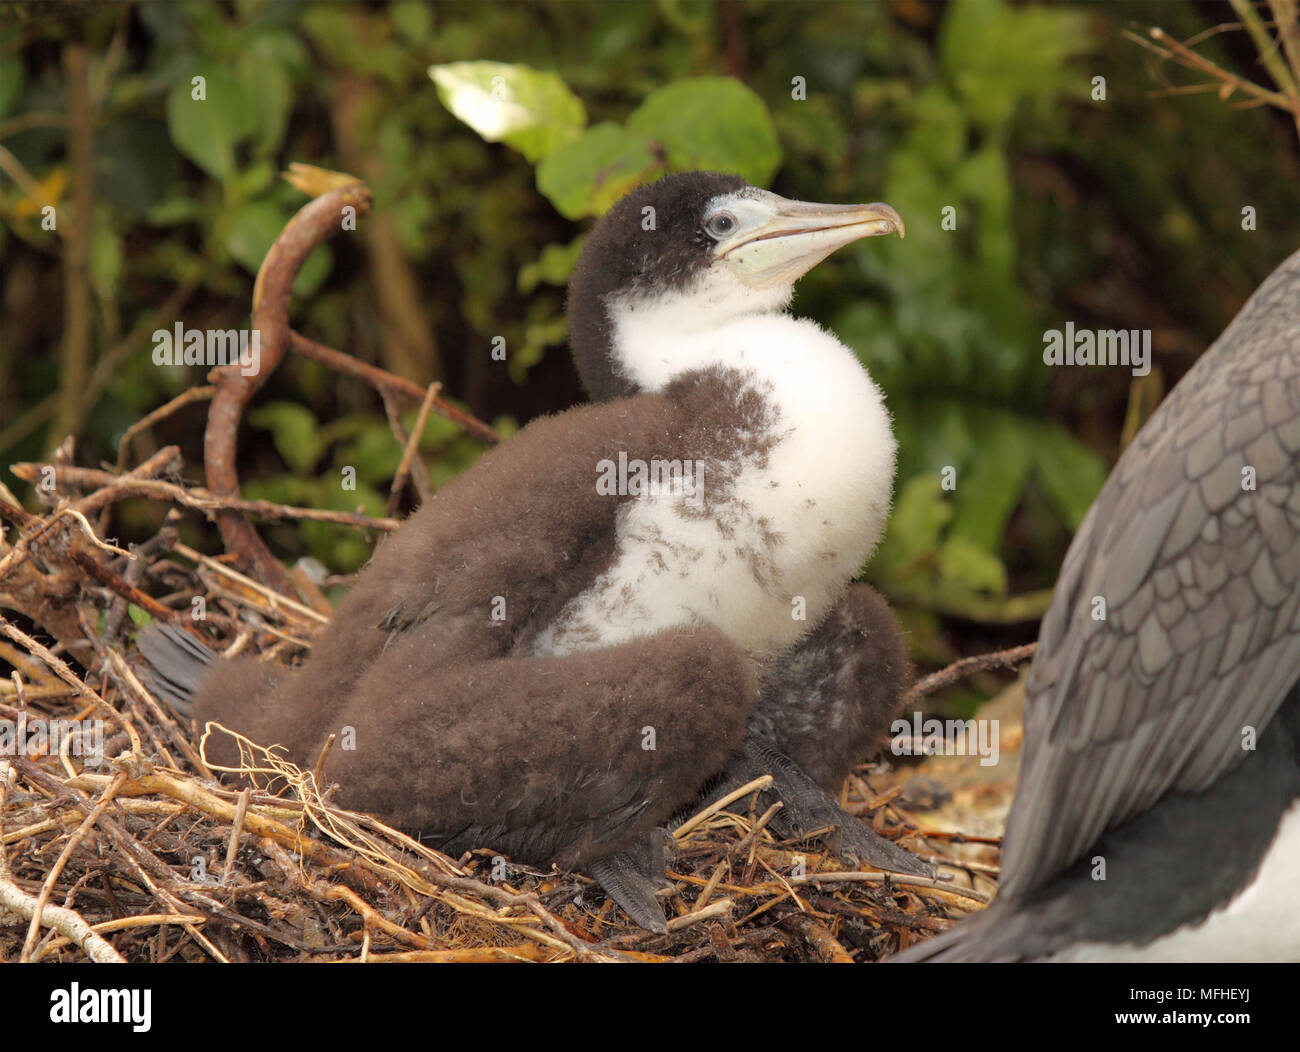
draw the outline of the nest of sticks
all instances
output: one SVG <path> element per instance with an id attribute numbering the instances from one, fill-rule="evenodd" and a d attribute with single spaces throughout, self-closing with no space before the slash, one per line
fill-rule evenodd
<path id="1" fill-rule="evenodd" d="M 405 451 L 390 508 L 408 484 L 428 493 L 415 446 L 428 413 L 439 412 L 489 444 L 493 430 L 439 395 L 306 339 L 287 327 L 289 288 L 310 250 L 338 229 L 340 208 L 368 211 L 370 192 L 355 180 L 303 168 L 293 178 L 315 198 L 288 225 L 264 262 L 254 294 L 253 324 L 262 335 L 262 369 L 253 377 L 230 365 L 129 429 L 113 470 L 77 467 L 68 441 L 48 464 L 13 465 L 49 507 L 45 514 L 29 513 L 0 483 L 0 659 L 13 670 L 0 684 L 0 722 L 10 733 L 0 764 L 0 960 L 261 961 L 734 960 L 871 962 L 949 926 L 989 901 L 998 840 L 920 829 L 870 767 L 861 768 L 844 789 L 847 809 L 941 868 L 937 881 L 852 868 L 834 853 L 833 833 L 796 844 L 775 840 L 754 805 L 762 780 L 710 805 L 675 831 L 667 937 L 636 928 L 584 874 L 539 871 L 501 859 L 490 846 L 453 859 L 370 817 L 337 807 L 315 773 L 289 765 L 272 744 L 241 740 L 242 767 L 257 788 L 234 790 L 204 761 L 206 736 L 228 730 L 188 725 L 150 693 L 138 675 L 133 636 L 145 619 L 164 619 L 197 633 L 217 649 L 287 663 L 301 658 L 331 611 L 325 595 L 300 571 L 289 571 L 265 548 L 250 519 L 327 521 L 378 533 L 396 528 L 397 520 L 241 500 L 234 466 L 236 433 L 243 408 L 286 352 L 300 353 L 377 387 Z M 164 447 L 130 470 L 124 461 L 134 435 L 195 401 L 209 401 L 204 488 L 186 481 L 178 448 Z M 128 551 L 107 538 L 116 503 L 140 497 L 172 506 L 157 534 Z M 202 515 L 217 524 L 225 551 L 214 557 L 181 543 L 177 523 L 181 515 Z M 1013 665 L 1032 647 L 962 662 L 916 685 L 913 701 L 977 668 Z M 403 397 L 422 406 L 413 434 L 405 434 L 394 406 Z"/>

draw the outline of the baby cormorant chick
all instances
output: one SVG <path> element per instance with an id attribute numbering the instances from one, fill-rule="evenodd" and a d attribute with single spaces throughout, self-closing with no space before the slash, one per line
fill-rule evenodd
<path id="1" fill-rule="evenodd" d="M 654 888 L 664 873 L 653 847 L 655 830 L 709 790 L 773 774 L 769 798 L 784 801 L 774 829 L 791 836 L 836 824 L 844 851 L 888 870 L 927 874 L 929 868 L 840 809 L 832 797 L 852 765 L 881 743 L 912 673 L 899 628 L 881 599 L 865 585 L 848 586 L 881 536 L 891 500 L 896 447 L 882 396 L 852 351 L 814 324 L 786 313 L 796 279 L 835 249 L 859 238 L 904 231 L 900 217 L 885 204 L 837 206 L 789 201 L 725 174 L 678 174 L 636 189 L 615 205 L 588 236 L 569 288 L 569 325 L 574 358 L 594 404 L 535 421 L 451 482 L 382 544 L 297 671 L 244 659 L 217 663 L 193 640 L 163 626 L 142 633 L 141 646 L 163 691 L 200 721 L 215 720 L 311 768 L 329 735 L 351 726 L 355 749 L 332 748 L 322 770 L 344 806 L 367 811 L 452 853 L 487 845 L 531 864 L 586 867 L 639 924 L 666 930 Z M 235 761 L 234 745 L 217 735 L 207 751 L 218 764 Z"/>

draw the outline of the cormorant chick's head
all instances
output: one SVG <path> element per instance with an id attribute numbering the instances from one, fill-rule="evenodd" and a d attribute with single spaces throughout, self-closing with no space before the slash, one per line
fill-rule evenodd
<path id="1" fill-rule="evenodd" d="M 634 393 L 639 389 L 616 345 L 614 313 L 642 311 L 646 324 L 661 325 L 665 341 L 686 330 L 719 325 L 739 315 L 777 311 L 788 305 L 796 280 L 837 248 L 864 237 L 905 231 L 900 215 L 888 205 L 828 205 L 789 200 L 749 185 L 738 176 L 707 172 L 673 174 L 633 190 L 614 205 L 588 236 L 569 284 L 568 309 L 570 340 L 574 359 L 588 393 L 596 401 Z"/>

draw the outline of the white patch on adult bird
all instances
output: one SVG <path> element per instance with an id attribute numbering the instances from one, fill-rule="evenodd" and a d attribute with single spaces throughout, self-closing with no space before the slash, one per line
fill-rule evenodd
<path id="1" fill-rule="evenodd" d="M 1095 942 L 1079 943 L 1048 958 L 1053 962 L 1068 963 L 1116 962 L 1133 963 L 1300 962 L 1300 913 L 1296 875 L 1300 873 L 1300 801 L 1288 809 L 1253 881 L 1225 905 L 1209 914 L 1199 925 L 1183 927 L 1144 946 Z"/>

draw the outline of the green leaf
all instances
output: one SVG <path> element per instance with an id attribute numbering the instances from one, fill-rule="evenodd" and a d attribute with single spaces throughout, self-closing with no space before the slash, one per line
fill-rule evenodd
<path id="1" fill-rule="evenodd" d="M 942 65 L 964 99 L 967 109 L 975 123 L 991 128 L 1008 120 L 1019 97 L 1048 98 L 1084 80 L 1068 67 L 1067 60 L 1088 47 L 1088 15 L 1078 11 L 1047 10 L 1041 7 L 1013 8 L 1002 0 L 954 0 L 941 28 L 939 50 Z"/>
<path id="2" fill-rule="evenodd" d="M 127 211 L 133 216 L 143 216 L 162 202 L 169 192 L 175 192 L 180 161 L 162 120 L 124 116 L 96 128 L 94 157 L 97 197 Z"/>
<path id="3" fill-rule="evenodd" d="M 0 63 L 0 117 L 5 116 L 21 95 L 25 77 L 25 67 L 21 55 L 13 54 L 8 57 L 6 61 Z"/>
<path id="4" fill-rule="evenodd" d="M 890 575 L 905 575 L 911 566 L 937 548 L 942 531 L 952 516 L 952 508 L 942 492 L 939 478 L 931 473 L 910 478 L 902 487 L 887 526 L 887 532 L 873 561 L 873 566 Z"/>
<path id="5" fill-rule="evenodd" d="M 271 246 L 284 228 L 288 216 L 270 200 L 260 200 L 247 203 L 240 208 L 233 218 L 227 235 L 226 246 L 231 255 L 251 273 L 256 274 Z"/>
<path id="6" fill-rule="evenodd" d="M 972 426 L 977 436 L 972 465 L 957 477 L 952 533 L 989 554 L 998 550 L 1007 521 L 1020 499 L 1032 459 L 1033 433 L 1029 422 L 1009 412 L 997 411 L 972 415 Z"/>
<path id="7" fill-rule="evenodd" d="M 842 163 L 848 151 L 849 131 L 830 96 L 820 95 L 801 101 L 791 101 L 771 114 L 779 133 L 778 138 L 790 157 L 804 155 L 821 167 L 823 171 L 832 170 Z"/>
<path id="8" fill-rule="evenodd" d="M 535 70 L 527 66 L 487 61 L 472 61 L 430 66 L 428 72 L 436 84 L 439 97 L 448 110 L 490 142 L 504 142 L 523 153 L 528 160 L 535 163 L 578 135 L 586 123 L 585 107 L 557 73 Z"/>
<path id="9" fill-rule="evenodd" d="M 414 44 L 421 44 L 430 39 L 433 33 L 433 19 L 430 5 L 424 0 L 399 0 L 389 7 L 390 16 L 398 32 L 410 42 Z"/>
<path id="10" fill-rule="evenodd" d="M 355 442 L 337 452 L 335 462 L 337 467 L 351 466 L 356 468 L 358 482 L 366 484 L 376 484 L 390 480 L 396 472 L 403 452 L 387 423 L 375 419 L 371 425 L 360 432 Z M 348 493 L 349 500 L 355 504 L 355 494 Z"/>
<path id="11" fill-rule="evenodd" d="M 1078 529 L 1107 476 L 1107 467 L 1102 458 L 1057 425 L 1040 425 L 1031 437 L 1036 475 L 1053 507 L 1060 513 L 1071 531 Z"/>
<path id="12" fill-rule="evenodd" d="M 428 251 L 430 243 L 436 241 L 437 236 L 434 232 L 435 208 L 433 199 L 423 188 L 415 187 L 406 197 L 392 201 L 389 209 L 396 238 L 402 249 L 412 258 L 420 258 Z"/>
<path id="13" fill-rule="evenodd" d="M 919 664 L 923 662 L 944 665 L 948 664 L 954 657 L 951 645 L 945 637 L 939 617 L 934 612 L 906 603 L 893 603 L 891 608 L 901 627 L 914 660 Z"/>
<path id="14" fill-rule="evenodd" d="M 153 619 L 151 615 L 134 603 L 128 603 L 127 611 L 130 618 L 137 627 L 144 627 L 151 623 Z"/>
<path id="15" fill-rule="evenodd" d="M 336 485 L 327 490 L 322 488 L 322 479 L 284 474 L 279 474 L 260 479 L 250 479 L 240 486 L 248 499 L 309 507 L 338 509 L 337 493 L 340 488 Z"/>
<path id="16" fill-rule="evenodd" d="M 938 84 L 930 84 L 913 98 L 909 108 L 915 133 L 908 136 L 907 146 L 923 156 L 939 169 L 957 162 L 966 148 L 967 125 L 961 108 L 946 89 Z"/>
<path id="17" fill-rule="evenodd" d="M 149 223 L 154 226 L 164 227 L 178 225 L 196 220 L 204 210 L 201 202 L 190 194 L 177 193 L 159 202 L 148 213 Z"/>
<path id="18" fill-rule="evenodd" d="M 301 473 L 309 471 L 318 460 L 324 448 L 324 442 L 319 432 L 316 418 L 310 410 L 296 403 L 284 402 L 275 402 L 259 407 L 249 414 L 249 420 L 254 426 L 270 430 L 276 450 L 288 465 L 295 471 Z"/>
<path id="19" fill-rule="evenodd" d="M 96 288 L 107 300 L 116 298 L 123 264 L 122 239 L 103 210 L 93 216 L 89 259 L 90 271 Z"/>
<path id="20" fill-rule="evenodd" d="M 425 425 L 420 441 L 420 450 L 432 452 L 460 437 L 464 433 L 458 424 L 432 412 L 426 419 Z M 413 408 L 403 414 L 403 421 L 409 436 L 414 428 L 419 412 Z"/>
<path id="21" fill-rule="evenodd" d="M 537 165 L 536 180 L 539 191 L 546 196 L 561 214 L 570 219 L 600 215 L 632 188 L 664 171 L 652 150 L 652 144 L 644 135 L 630 131 L 612 123 L 602 123 L 586 130 L 576 139 L 557 148 Z"/>
<path id="22" fill-rule="evenodd" d="M 491 425 L 502 441 L 506 441 L 515 435 L 520 429 L 519 422 L 511 415 L 498 415 L 491 420 Z M 479 442 L 473 442 L 468 448 L 473 455 L 472 459 L 476 459 L 485 450 Z"/>
<path id="23" fill-rule="evenodd" d="M 235 145 L 257 129 L 257 112 L 240 83 L 233 75 L 220 70 L 206 72 L 205 99 L 192 99 L 192 86 L 189 80 L 178 81 L 168 93 L 166 109 L 169 135 L 178 151 L 213 177 L 223 181 L 235 170 Z"/>
<path id="24" fill-rule="evenodd" d="M 677 81 L 651 93 L 627 121 L 627 128 L 659 143 L 668 157 L 670 167 L 677 170 L 707 169 L 738 173 L 754 185 L 767 186 L 780 164 L 783 156 L 773 121 L 762 99 L 742 83 L 730 77 L 704 77 Z"/>
<path id="25" fill-rule="evenodd" d="M 880 304 L 861 299 L 853 299 L 834 315 L 829 326 L 842 342 L 851 348 L 866 367 L 874 380 L 890 395 L 901 389 L 909 374 L 908 350 L 899 342 L 897 330 Z"/>
<path id="26" fill-rule="evenodd" d="M 301 17 L 301 30 L 315 51 L 325 59 L 330 66 L 349 69 L 355 64 L 348 61 L 358 50 L 356 17 L 345 5 L 329 4 L 310 4 L 303 9 Z"/>
<path id="27" fill-rule="evenodd" d="M 952 173 L 952 185 L 958 192 L 976 202 L 978 209 L 977 233 L 982 264 L 977 273 L 980 282 L 972 290 L 981 300 L 1000 295 L 999 287 L 1008 288 L 1019 297 L 1019 290 L 1015 288 L 1014 261 L 1014 224 L 1011 212 L 1013 194 L 1006 156 L 1002 150 L 991 143 L 965 157 Z M 999 311 L 995 309 L 989 312 L 995 319 L 999 317 Z"/>
<path id="28" fill-rule="evenodd" d="M 555 243 L 547 244 L 536 261 L 525 264 L 519 270 L 517 285 L 519 292 L 525 294 L 532 292 L 540 283 L 562 286 L 566 284 L 576 264 L 585 236 L 581 235 L 567 244 Z"/>
<path id="29" fill-rule="evenodd" d="M 944 594 L 960 595 L 974 593 L 991 593 L 1001 596 L 1007 593 L 1007 579 L 1005 567 L 997 556 L 971 543 L 960 536 L 951 535 L 938 551 L 939 587 Z"/>
<path id="30" fill-rule="evenodd" d="M 249 199 L 261 193 L 271 185 L 275 178 L 275 167 L 267 161 L 256 161 L 234 172 L 229 182 L 230 192 L 238 199 Z"/>
<path id="31" fill-rule="evenodd" d="M 242 55 L 238 67 L 239 79 L 247 98 L 256 100 L 256 137 L 254 141 L 254 152 L 262 156 L 273 154 L 282 146 L 292 104 L 292 85 L 288 72 L 271 57 L 270 43 L 255 42 L 252 48 Z"/>
<path id="32" fill-rule="evenodd" d="M 899 478 L 909 478 L 916 475 L 938 476 L 947 467 L 954 467 L 960 473 L 971 457 L 974 443 L 965 403 L 947 397 L 921 396 L 890 397 L 895 420 L 895 431 L 899 446 Z"/>
<path id="33" fill-rule="evenodd" d="M 530 322 L 525 328 L 523 345 L 510 353 L 508 367 L 512 381 L 522 384 L 526 379 L 528 370 L 540 361 L 549 347 L 563 344 L 567 337 L 567 322 L 565 316 L 561 316 Z"/>

